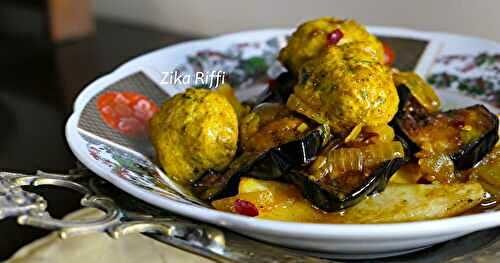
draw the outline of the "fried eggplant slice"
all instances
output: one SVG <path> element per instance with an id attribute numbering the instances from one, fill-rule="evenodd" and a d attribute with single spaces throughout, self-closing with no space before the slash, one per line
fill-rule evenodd
<path id="1" fill-rule="evenodd" d="M 400 98 L 400 107 L 398 112 L 391 125 L 399 136 L 403 138 L 409 146 L 412 153 L 415 154 L 420 158 L 424 158 L 441 155 L 446 155 L 453 162 L 455 170 L 462 170 L 469 169 L 482 160 L 484 156 L 492 150 L 498 140 L 498 129 L 499 125 L 498 118 L 482 105 L 475 105 L 465 108 L 441 112 L 429 113 L 411 94 L 408 88 L 403 85 L 399 85 L 398 90 Z"/>
<path id="2" fill-rule="evenodd" d="M 245 176 L 270 179 L 278 179 L 292 169 L 308 164 L 315 159 L 317 155 L 326 143 L 330 136 L 328 126 L 321 125 L 307 133 L 301 138 L 272 148 L 263 153 L 245 152 L 231 163 L 228 170 L 221 174 L 210 171 L 206 173 L 193 183 L 193 192 L 200 198 L 206 200 L 212 200 L 237 194 L 238 190 L 238 185 L 241 177 Z"/>
<path id="3" fill-rule="evenodd" d="M 322 210 L 329 212 L 341 210 L 354 205 L 358 203 L 371 193 L 383 191 L 392 175 L 407 161 L 404 145 L 398 141 L 392 142 L 375 144 L 360 148 L 332 149 L 326 156 L 321 156 L 305 171 L 293 171 L 285 175 L 286 179 L 297 186 L 302 192 L 305 198 Z"/>

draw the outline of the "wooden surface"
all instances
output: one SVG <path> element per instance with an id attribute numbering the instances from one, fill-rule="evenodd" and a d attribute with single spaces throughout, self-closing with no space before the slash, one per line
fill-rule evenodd
<path id="1" fill-rule="evenodd" d="M 73 101 L 82 88 L 97 77 L 111 71 L 122 63 L 140 54 L 178 42 L 193 38 L 177 34 L 157 31 L 146 28 L 106 21 L 98 20 L 96 35 L 78 41 L 56 46 L 48 45 L 46 41 L 27 37 L 13 38 L 0 34 L 0 75 L 2 82 L 0 89 L 0 158 L 0 169 L 10 171 L 33 172 L 37 169 L 62 172 L 74 167 L 75 159 L 68 147 L 64 135 L 64 125 L 71 112 Z M 33 240 L 49 233 L 38 229 L 18 226 L 14 219 L 0 221 L 0 261 L 9 257 L 19 248 Z M 57 217 L 61 217 L 69 212 L 79 208 L 79 196 L 73 192 L 51 188 L 39 189 L 48 199 L 50 204 L 49 211 Z"/>
<path id="2" fill-rule="evenodd" d="M 0 4 L 0 32 L 4 34 L 9 34 L 15 36 L 27 36 L 36 37 L 52 43 L 59 43 L 67 41 L 73 41 L 91 35 L 95 29 L 92 0 L 3 0 Z"/>
<path id="3" fill-rule="evenodd" d="M 90 0 L 48 0 L 48 6 L 47 10 L 48 14 L 48 23 L 51 40 L 56 43 L 62 41 L 80 38 L 90 35 L 94 32 L 94 19 L 92 9 L 92 4 Z"/>

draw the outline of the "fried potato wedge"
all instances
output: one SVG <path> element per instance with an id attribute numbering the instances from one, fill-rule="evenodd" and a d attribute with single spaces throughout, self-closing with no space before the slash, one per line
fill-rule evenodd
<path id="1" fill-rule="evenodd" d="M 338 213 L 326 213 L 312 206 L 310 202 L 303 198 L 299 191 L 295 186 L 283 183 L 249 178 L 242 178 L 239 187 L 239 194 L 235 196 L 217 200 L 212 203 L 217 210 L 235 213 L 234 204 L 238 199 L 250 202 L 259 210 L 258 218 L 286 221 L 324 223 L 380 223 L 403 222 L 436 219 L 448 217 L 460 214 L 479 204 L 485 197 L 485 192 L 479 183 L 474 182 L 459 184 L 424 185 L 420 184 L 393 184 L 388 186 L 384 192 L 369 197 L 357 205 Z"/>
<path id="2" fill-rule="evenodd" d="M 384 192 L 370 197 L 351 209 L 346 210 L 344 217 L 345 223 L 377 223 L 400 222 L 426 220 L 450 217 L 460 214 L 479 204 L 485 197 L 485 192 L 479 183 L 475 182 L 460 184 L 436 184 L 432 185 L 414 184 L 389 185 Z"/>
<path id="3" fill-rule="evenodd" d="M 266 219 L 286 221 L 305 222 L 320 222 L 326 214 L 320 210 L 313 207 L 307 200 L 303 198 L 300 192 L 295 186 L 274 181 L 253 179 L 254 178 L 242 178 L 239 185 L 239 194 L 235 196 L 213 201 L 212 204 L 217 210 L 236 213 L 235 203 L 238 199 L 247 201 L 253 204 L 259 211 L 258 217 Z"/>
<path id="4" fill-rule="evenodd" d="M 417 164 L 415 163 L 407 163 L 400 167 L 400 169 L 390 178 L 389 183 L 390 184 L 417 184 L 417 183 L 424 175 Z"/>

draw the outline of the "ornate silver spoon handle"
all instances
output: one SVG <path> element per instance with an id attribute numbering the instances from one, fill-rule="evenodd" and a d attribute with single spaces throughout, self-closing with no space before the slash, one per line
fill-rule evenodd
<path id="1" fill-rule="evenodd" d="M 84 169 L 71 171 L 67 174 L 56 174 L 39 171 L 34 175 L 4 172 L 0 172 L 0 220 L 9 217 L 15 217 L 20 225 L 27 225 L 57 231 L 62 238 L 98 232 L 106 233 L 114 238 L 133 233 L 142 233 L 163 242 L 199 255 L 221 262 L 275 262 L 279 261 L 296 262 L 327 262 L 320 259 L 302 256 L 290 250 L 280 248 L 252 240 L 231 232 L 193 221 L 168 213 L 145 204 L 138 200 L 134 201 L 142 208 L 138 211 L 125 208 L 114 200 L 116 196 L 101 193 L 115 187 L 94 176 L 89 176 L 90 172 Z M 21 186 L 49 185 L 63 187 L 77 191 L 84 195 L 81 201 L 81 206 L 97 208 L 105 212 L 101 218 L 89 220 L 73 221 L 54 219 L 46 210 L 48 205 L 45 199 L 40 195 L 24 190 Z M 126 194 L 128 202 L 132 197 Z M 115 188 L 114 192 L 121 192 Z"/>

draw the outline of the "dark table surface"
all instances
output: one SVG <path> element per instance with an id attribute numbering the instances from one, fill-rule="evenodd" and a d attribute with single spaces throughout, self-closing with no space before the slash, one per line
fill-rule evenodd
<path id="1" fill-rule="evenodd" d="M 90 37 L 58 45 L 52 45 L 40 40 L 23 37 L 16 37 L 0 35 L 0 74 L 2 82 L 0 88 L 0 115 L 1 119 L 0 140 L 0 169 L 8 171 L 33 172 L 39 169 L 54 172 L 63 172 L 75 167 L 75 159 L 66 142 L 64 134 L 64 127 L 66 120 L 71 114 L 73 101 L 85 85 L 98 77 L 111 71 L 124 62 L 140 54 L 178 42 L 194 38 L 180 34 L 163 32 L 158 30 L 108 21 L 98 20 L 96 34 Z M 17 225 L 14 219 L 0 221 L 0 261 L 10 257 L 17 249 L 30 242 L 49 233 L 48 231 Z M 53 188 L 41 188 L 37 190 L 44 195 L 51 205 L 48 209 L 54 217 L 61 217 L 79 207 L 80 196 L 74 192 Z"/>

